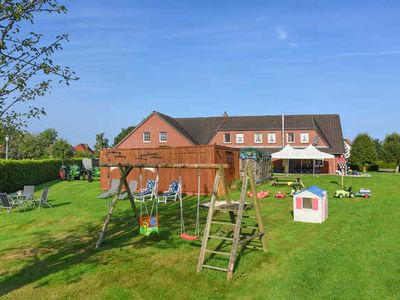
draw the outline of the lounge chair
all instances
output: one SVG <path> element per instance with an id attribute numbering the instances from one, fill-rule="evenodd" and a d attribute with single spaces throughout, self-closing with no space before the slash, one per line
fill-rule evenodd
<path id="1" fill-rule="evenodd" d="M 144 202 L 147 200 L 152 200 L 153 198 L 157 193 L 156 194 L 157 188 L 157 182 L 156 180 L 152 180 L 148 179 L 146 184 L 146 188 L 139 193 L 133 194 L 134 200 L 137 202 Z"/>
<path id="2" fill-rule="evenodd" d="M 18 202 L 14 201 L 5 193 L 0 193 L 0 197 L 1 207 L 2 208 L 6 209 L 9 214 L 11 212 L 13 208 L 18 208 L 19 204 Z"/>
<path id="3" fill-rule="evenodd" d="M 176 180 L 175 180 L 170 183 L 169 188 L 168 190 L 157 196 L 158 202 L 161 203 L 167 203 L 168 200 L 171 200 L 176 201 L 178 197 L 181 192 L 181 184 Z"/>
<path id="4" fill-rule="evenodd" d="M 96 198 L 100 199 L 104 199 L 112 196 L 116 194 L 118 190 L 119 182 L 120 184 L 120 179 L 112 179 L 111 184 L 111 185 L 110 189 L 96 196 Z"/>
<path id="5" fill-rule="evenodd" d="M 24 201 L 24 202 L 29 200 L 33 200 L 34 196 L 35 186 L 33 185 L 27 185 L 23 187 L 22 195 L 22 201 Z"/>
<path id="6" fill-rule="evenodd" d="M 35 205 L 37 203 L 39 204 L 39 208 L 43 207 L 41 206 L 44 205 L 48 207 L 48 208 L 52 208 L 50 204 L 48 202 L 48 194 L 49 188 L 47 187 L 46 186 L 43 190 L 41 198 L 34 201 Z"/>
<path id="7" fill-rule="evenodd" d="M 136 180 L 131 180 L 129 183 L 129 188 L 132 195 L 136 192 L 137 187 L 137 183 L 138 184 Z M 123 200 L 127 198 L 129 193 L 125 192 L 124 193 L 120 195 L 118 199 L 121 200 Z"/>

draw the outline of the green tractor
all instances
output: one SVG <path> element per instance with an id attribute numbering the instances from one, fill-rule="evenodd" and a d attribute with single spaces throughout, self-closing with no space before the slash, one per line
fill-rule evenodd
<path id="1" fill-rule="evenodd" d="M 100 174 L 99 161 L 98 159 L 84 158 L 82 160 L 82 168 L 79 164 L 75 163 L 69 165 L 63 164 L 60 169 L 60 180 L 66 180 L 70 181 L 72 179 L 76 180 L 80 180 L 81 178 L 90 182 L 94 179 L 100 178 Z"/>
<path id="2" fill-rule="evenodd" d="M 100 177 L 99 159 L 93 158 L 83 158 L 82 161 L 82 171 L 81 173 L 83 178 L 89 181 L 90 182 L 94 180 L 92 179 L 99 179 Z"/>
<path id="3" fill-rule="evenodd" d="M 334 197 L 339 198 L 353 198 L 355 197 L 355 193 L 352 191 L 352 187 L 350 187 L 346 189 L 340 189 L 335 191 Z"/>

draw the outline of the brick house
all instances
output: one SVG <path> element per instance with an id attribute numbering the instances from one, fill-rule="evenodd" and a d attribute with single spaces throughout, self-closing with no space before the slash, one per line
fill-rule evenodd
<path id="1" fill-rule="evenodd" d="M 95 153 L 90 147 L 88 144 L 80 143 L 74 147 L 74 151 L 79 152 L 87 152 L 93 154 Z"/>
<path id="2" fill-rule="evenodd" d="M 317 163 L 322 173 L 335 173 L 337 166 L 337 161 L 345 152 L 341 123 L 339 115 L 335 114 L 296 115 L 246 116 L 228 116 L 225 112 L 223 116 L 215 117 L 175 118 L 155 111 L 148 116 L 117 145 L 118 149 L 189 146 L 214 144 L 239 148 L 255 148 L 270 153 L 280 151 L 284 145 L 289 144 L 295 148 L 304 148 L 311 144 L 323 152 L 333 154 L 336 158 Z M 290 162 L 291 168 L 290 172 L 297 172 L 300 164 L 294 160 Z M 282 168 L 282 162 L 276 159 L 273 163 L 276 169 Z M 312 165 L 313 162 L 301 161 L 302 168 Z"/>

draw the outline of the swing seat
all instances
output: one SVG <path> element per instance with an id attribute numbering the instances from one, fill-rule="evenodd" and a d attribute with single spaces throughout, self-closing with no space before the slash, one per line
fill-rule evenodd
<path id="1" fill-rule="evenodd" d="M 189 241 L 194 241 L 199 239 L 199 236 L 186 234 L 187 233 L 183 233 L 179 236 L 183 239 Z"/>

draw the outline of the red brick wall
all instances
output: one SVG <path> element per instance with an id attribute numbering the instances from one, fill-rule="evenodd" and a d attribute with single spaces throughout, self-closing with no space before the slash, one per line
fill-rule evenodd
<path id="1" fill-rule="evenodd" d="M 167 123 L 161 118 L 156 114 L 154 114 L 148 119 L 117 147 L 119 149 L 142 148 L 151 148 L 163 146 L 169 146 L 173 147 L 184 146 L 190 146 L 194 145 L 174 128 Z M 159 132 L 167 132 L 167 142 L 159 142 Z M 143 132 L 150 132 L 150 136 L 151 138 L 150 142 L 143 142 Z"/>
<path id="2" fill-rule="evenodd" d="M 210 143 L 211 144 L 215 144 L 228 146 L 233 147 L 269 147 L 273 148 L 282 146 L 282 135 L 281 131 L 221 131 L 216 134 Z M 318 134 L 313 130 L 285 130 L 285 145 L 288 144 L 286 138 L 286 134 L 289 132 L 295 132 L 295 143 L 288 143 L 292 146 L 297 147 L 305 147 L 313 143 L 314 138 Z M 309 143 L 300 143 L 300 133 L 309 133 Z M 244 133 L 244 143 L 236 143 L 236 133 Z M 262 133 L 262 143 L 254 143 L 254 133 Z M 268 143 L 268 133 L 275 133 L 276 139 L 276 143 Z M 231 133 L 231 143 L 224 143 L 223 137 L 224 133 Z M 320 137 L 318 146 L 326 146 L 326 144 Z"/>

